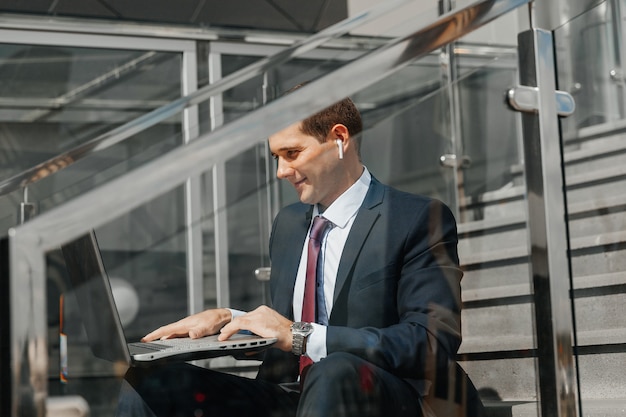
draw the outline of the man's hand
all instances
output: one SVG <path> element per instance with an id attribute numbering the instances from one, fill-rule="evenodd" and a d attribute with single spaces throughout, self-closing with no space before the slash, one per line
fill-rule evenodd
<path id="1" fill-rule="evenodd" d="M 261 306 L 256 309 L 242 316 L 237 317 L 221 329 L 219 340 L 226 340 L 234 334 L 241 330 L 246 330 L 263 337 L 273 337 L 277 338 L 276 347 L 284 351 L 291 351 L 293 338 L 292 337 L 291 326 L 293 322 L 278 313 L 274 310 L 266 306 Z"/>
<path id="2" fill-rule="evenodd" d="M 173 323 L 161 327 L 143 337 L 141 341 L 146 342 L 158 339 L 167 339 L 179 337 L 189 337 L 193 339 L 215 334 L 227 323 L 231 321 L 231 313 L 229 309 L 211 309 L 192 315 Z"/>

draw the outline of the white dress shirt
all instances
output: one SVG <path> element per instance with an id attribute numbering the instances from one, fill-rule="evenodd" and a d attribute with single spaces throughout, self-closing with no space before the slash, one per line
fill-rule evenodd
<path id="1" fill-rule="evenodd" d="M 332 223 L 333 227 L 327 232 L 322 244 L 320 256 L 322 256 L 324 292 L 326 308 L 329 317 L 331 316 L 336 278 L 340 260 L 347 239 L 357 213 L 365 198 L 371 181 L 371 176 L 368 170 L 364 167 L 363 173 L 355 183 L 332 203 L 321 215 Z M 309 234 L 308 232 L 303 248 L 295 284 L 293 299 L 294 321 L 300 321 L 301 317 L 306 274 Z M 319 324 L 313 323 L 314 331 L 307 339 L 306 354 L 315 362 L 327 356 L 326 343 L 326 327 Z M 313 210 L 313 218 L 320 214 L 317 204 Z"/>

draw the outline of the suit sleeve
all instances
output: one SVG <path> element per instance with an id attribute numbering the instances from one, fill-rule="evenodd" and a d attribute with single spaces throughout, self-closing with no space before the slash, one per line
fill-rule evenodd
<path id="1" fill-rule="evenodd" d="M 405 199 L 382 210 L 379 217 L 363 247 L 356 263 L 350 285 L 339 297 L 335 308 L 341 309 L 345 305 L 345 316 L 342 324 L 329 326 L 327 333 L 327 350 L 329 354 L 340 351 L 354 354 L 401 377 L 417 379 L 429 379 L 440 365 L 453 360 L 460 344 L 460 280 L 462 275 L 458 260 L 456 223 L 450 210 L 441 202 L 434 200 L 409 205 Z"/>
<path id="2" fill-rule="evenodd" d="M 272 297 L 271 307 L 289 319 L 293 318 L 292 300 L 293 296 L 293 287 L 295 280 L 295 272 L 299 263 L 300 252 L 305 239 L 310 219 L 306 214 L 310 207 L 299 204 L 295 204 L 282 209 L 274 220 L 270 240 L 270 256 L 272 263 L 270 286 Z M 290 352 L 284 352 L 276 348 L 270 348 L 264 352 L 264 358 L 256 378 L 276 383 L 291 382 L 296 381 L 299 371 L 298 358 Z"/>

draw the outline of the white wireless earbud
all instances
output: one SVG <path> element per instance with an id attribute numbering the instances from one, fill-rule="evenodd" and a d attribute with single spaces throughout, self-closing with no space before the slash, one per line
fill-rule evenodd
<path id="1" fill-rule="evenodd" d="M 339 159 L 343 159 L 344 155 L 343 148 L 343 143 L 341 139 L 336 139 L 336 143 L 338 147 L 339 155 Z"/>

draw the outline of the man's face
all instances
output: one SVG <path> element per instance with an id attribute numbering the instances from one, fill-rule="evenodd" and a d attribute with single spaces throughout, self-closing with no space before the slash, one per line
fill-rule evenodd
<path id="1" fill-rule="evenodd" d="M 277 178 L 288 180 L 295 188 L 299 196 L 300 201 L 307 204 L 320 204 L 325 210 L 346 188 L 342 181 L 345 176 L 342 162 L 338 157 L 338 151 L 337 146 L 330 133 L 325 142 L 320 143 L 317 139 L 302 132 L 300 128 L 300 123 L 296 123 L 269 137 L 269 144 L 273 157 L 278 160 L 277 173 Z"/>

